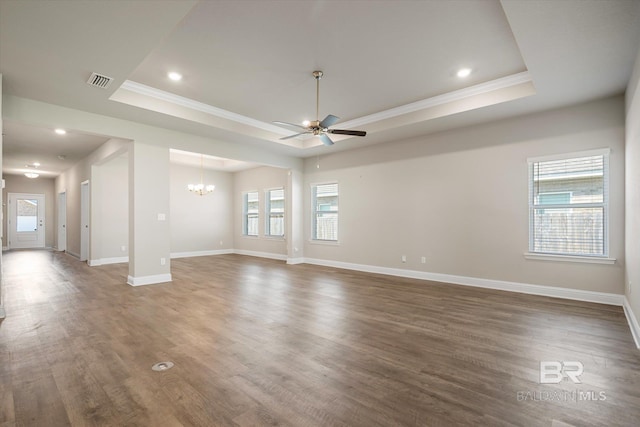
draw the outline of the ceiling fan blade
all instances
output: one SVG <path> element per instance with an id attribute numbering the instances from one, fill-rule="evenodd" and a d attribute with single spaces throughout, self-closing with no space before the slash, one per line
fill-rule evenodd
<path id="1" fill-rule="evenodd" d="M 326 116 L 319 124 L 320 127 L 324 128 L 328 128 L 339 121 L 339 117 L 329 114 L 331 115 Z"/>
<path id="2" fill-rule="evenodd" d="M 327 132 L 329 133 L 343 135 L 359 136 L 362 137 L 366 136 L 366 131 L 351 130 L 333 129 L 328 129 Z"/>
<path id="3" fill-rule="evenodd" d="M 285 140 L 294 138 L 302 135 L 309 134 L 312 132 L 310 131 L 306 131 L 308 132 L 303 132 L 292 135 L 279 138 L 281 140 Z"/>
<path id="4" fill-rule="evenodd" d="M 329 137 L 329 136 L 324 133 L 322 133 L 318 135 L 323 144 L 327 146 L 333 145 L 334 143 Z"/>
<path id="5" fill-rule="evenodd" d="M 289 126 L 303 129 L 307 129 L 307 127 L 300 125 L 286 122 L 278 121 L 273 121 L 272 123 L 276 124 L 285 125 Z"/>

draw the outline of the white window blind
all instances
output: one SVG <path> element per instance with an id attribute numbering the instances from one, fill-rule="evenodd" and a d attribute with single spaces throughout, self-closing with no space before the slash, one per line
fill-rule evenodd
<path id="1" fill-rule="evenodd" d="M 258 236 L 259 230 L 259 196 L 257 191 L 255 192 L 248 192 L 243 194 L 243 234 L 249 236 Z"/>
<path id="2" fill-rule="evenodd" d="M 265 204 L 266 202 L 265 210 L 266 214 L 265 235 L 273 237 L 280 237 L 284 236 L 284 231 L 285 223 L 284 225 L 285 206 L 284 189 L 278 189 L 266 190 Z"/>
<path id="3" fill-rule="evenodd" d="M 312 220 L 313 224 L 312 237 L 315 240 L 328 241 L 338 241 L 338 204 L 339 188 L 337 183 L 331 183 L 329 184 L 321 184 L 312 186 L 312 202 L 313 216 Z"/>
<path id="4" fill-rule="evenodd" d="M 608 153 L 583 155 L 577 153 L 575 157 L 529 161 L 530 253 L 600 257 L 608 257 Z"/>

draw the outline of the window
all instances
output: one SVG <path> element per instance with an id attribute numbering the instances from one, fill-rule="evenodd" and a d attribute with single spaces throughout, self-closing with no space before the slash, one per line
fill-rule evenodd
<path id="1" fill-rule="evenodd" d="M 259 232 L 259 198 L 257 190 L 256 192 L 248 192 L 243 194 L 243 234 L 247 236 L 258 236 Z"/>
<path id="2" fill-rule="evenodd" d="M 580 153 L 569 156 L 529 160 L 529 174 L 530 246 L 529 251 L 533 253 L 598 257 L 608 257 L 608 149 L 594 152 Z"/>
<path id="3" fill-rule="evenodd" d="M 284 195 L 284 189 L 280 188 L 281 189 L 266 190 L 266 210 L 265 208 L 266 216 L 265 236 L 280 237 L 284 236 L 284 214 L 285 210 Z"/>
<path id="4" fill-rule="evenodd" d="M 37 231 L 38 223 L 38 200 L 34 199 L 28 199 L 20 198 L 17 199 L 16 208 L 17 213 L 16 218 L 17 232 L 30 232 Z"/>
<path id="5" fill-rule="evenodd" d="M 312 195 L 313 225 L 312 236 L 313 240 L 328 241 L 338 241 L 338 184 L 335 183 L 328 184 L 314 185 L 312 188 Z"/>

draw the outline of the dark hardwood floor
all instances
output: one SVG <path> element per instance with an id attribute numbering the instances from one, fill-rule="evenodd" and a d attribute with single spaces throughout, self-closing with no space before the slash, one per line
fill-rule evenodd
<path id="1" fill-rule="evenodd" d="M 444 426 L 467 425 L 498 426 L 640 426 L 640 351 L 635 348 L 622 308 L 303 265 L 288 266 L 281 262 L 234 255 L 172 260 L 173 283 L 132 288 L 126 284 L 127 265 L 90 267 L 64 254 L 45 251 L 16 251 L 3 254 L 6 319 L 0 323 L 0 426 L 130 425 L 149 426 Z M 578 385 L 566 377 L 558 384 L 540 384 L 540 361 L 580 361 L 585 368 Z M 151 371 L 153 363 L 171 360 L 176 366 L 164 372 Z"/>

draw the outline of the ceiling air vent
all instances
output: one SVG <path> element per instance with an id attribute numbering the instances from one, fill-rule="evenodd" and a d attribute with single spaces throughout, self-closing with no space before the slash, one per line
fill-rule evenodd
<path id="1" fill-rule="evenodd" d="M 113 80 L 113 78 L 99 74 L 95 73 L 92 73 L 88 81 L 87 80 L 87 84 L 100 88 L 105 89 L 110 85 Z"/>

